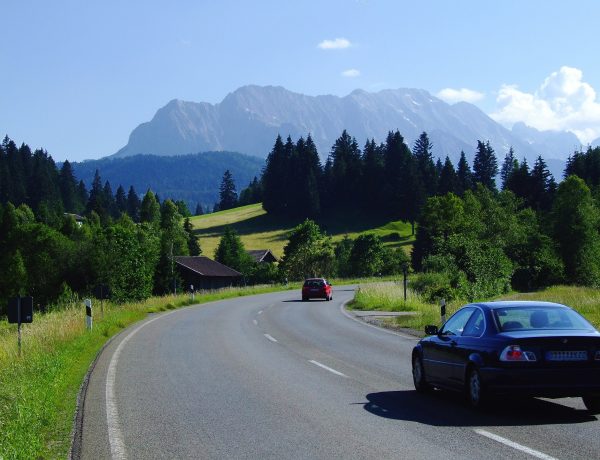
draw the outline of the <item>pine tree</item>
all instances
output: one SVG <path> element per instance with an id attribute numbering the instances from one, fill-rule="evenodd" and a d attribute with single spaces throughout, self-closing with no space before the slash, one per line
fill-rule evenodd
<path id="1" fill-rule="evenodd" d="M 389 131 L 383 151 L 385 177 L 383 185 L 386 207 L 391 216 L 406 219 L 408 214 L 405 209 L 406 201 L 410 199 L 410 188 L 412 184 L 407 183 L 407 179 L 411 181 L 417 180 L 414 176 L 416 170 L 412 169 L 413 160 L 411 151 L 404 142 L 404 139 L 398 131 L 393 132 Z M 418 191 L 422 192 L 421 186 Z"/>
<path id="2" fill-rule="evenodd" d="M 59 176 L 59 186 L 62 200 L 65 211 L 71 213 L 80 213 L 84 208 L 86 202 L 82 202 L 77 189 L 78 186 L 70 161 L 66 160 L 62 165 Z"/>
<path id="3" fill-rule="evenodd" d="M 228 226 L 227 225 L 215 251 L 215 260 L 248 276 L 252 265 L 252 260 L 250 256 L 246 251 L 242 242 L 239 236 L 235 230 Z"/>
<path id="4" fill-rule="evenodd" d="M 444 164 L 441 171 L 438 186 L 438 195 L 444 195 L 450 193 L 459 194 L 459 178 L 449 157 L 446 156 Z"/>
<path id="5" fill-rule="evenodd" d="M 501 170 L 500 174 L 502 182 L 502 188 L 503 190 L 507 188 L 507 182 L 513 171 L 517 165 L 517 161 L 514 155 L 513 147 L 511 146 L 508 152 L 505 157 Z"/>
<path id="6" fill-rule="evenodd" d="M 103 223 L 107 221 L 109 214 L 106 201 L 106 196 L 103 189 L 100 176 L 99 171 L 96 169 L 90 192 L 88 202 L 86 208 L 86 212 L 89 216 L 90 212 L 95 212 Z"/>
<path id="7" fill-rule="evenodd" d="M 194 215 L 199 216 L 204 214 L 204 211 L 202 205 L 198 202 L 196 206 L 195 213 Z"/>
<path id="8" fill-rule="evenodd" d="M 222 181 L 220 187 L 220 193 L 219 210 L 225 210 L 233 208 L 237 206 L 238 197 L 233 177 L 229 170 L 226 170 L 223 176 Z"/>
<path id="9" fill-rule="evenodd" d="M 473 174 L 467 161 L 464 151 L 461 151 L 460 159 L 458 165 L 457 171 L 458 181 L 458 193 L 461 197 L 467 190 L 472 190 L 474 185 L 473 180 Z"/>
<path id="10" fill-rule="evenodd" d="M 274 144 L 273 148 L 267 157 L 266 164 L 262 177 L 263 191 L 263 208 L 269 213 L 280 214 L 284 213 L 287 207 L 287 202 L 285 201 L 287 176 L 289 169 L 289 165 L 287 164 L 284 145 L 280 135 L 278 135 Z"/>
<path id="11" fill-rule="evenodd" d="M 119 216 L 123 213 L 127 213 L 127 197 L 123 188 L 122 185 L 119 185 L 115 197 L 115 204 L 117 212 Z"/>
<path id="12" fill-rule="evenodd" d="M 366 142 L 363 150 L 362 161 L 363 166 L 362 183 L 362 205 L 365 210 L 376 212 L 381 210 L 385 205 L 383 200 L 382 185 L 384 182 L 384 167 L 383 146 L 377 146 L 373 138 Z"/>
<path id="13" fill-rule="evenodd" d="M 140 209 L 141 203 L 139 198 L 133 186 L 130 186 L 127 196 L 127 201 L 126 212 L 134 222 L 140 222 Z"/>
<path id="14" fill-rule="evenodd" d="M 184 221 L 184 231 L 186 232 L 187 236 L 188 251 L 190 256 L 197 256 L 201 255 L 202 251 L 200 245 L 199 240 L 193 229 L 193 225 L 192 225 L 189 217 L 186 217 Z"/>
<path id="15" fill-rule="evenodd" d="M 550 211 L 554 197 L 554 193 L 556 190 L 556 184 L 552 175 L 548 169 L 546 164 L 542 157 L 538 156 L 531 171 L 531 177 L 530 204 L 533 209 L 540 211 Z"/>
<path id="16" fill-rule="evenodd" d="M 113 194 L 111 185 L 107 180 L 103 188 L 103 193 L 106 206 L 110 216 L 114 219 L 116 219 L 120 216 L 117 208 L 115 197 Z"/>
<path id="17" fill-rule="evenodd" d="M 498 172 L 497 160 L 493 149 L 488 140 L 485 144 L 481 141 L 478 141 L 478 144 L 473 165 L 473 178 L 475 183 L 480 183 L 492 191 L 496 191 L 495 177 Z"/>
<path id="18" fill-rule="evenodd" d="M 437 190 L 437 186 L 438 176 L 435 164 L 433 160 L 432 149 L 433 145 L 429 140 L 427 133 L 423 132 L 415 142 L 413 149 L 413 154 L 416 161 L 417 171 L 419 175 L 423 188 L 428 196 L 432 196 L 436 194 Z"/>
<path id="19" fill-rule="evenodd" d="M 342 206 L 355 206 L 360 200 L 361 189 L 359 189 L 361 182 L 362 169 L 361 152 L 358 146 L 356 139 L 350 136 L 345 129 L 341 136 L 337 139 L 332 147 L 330 155 L 332 162 L 332 182 L 333 201 L 337 207 Z"/>

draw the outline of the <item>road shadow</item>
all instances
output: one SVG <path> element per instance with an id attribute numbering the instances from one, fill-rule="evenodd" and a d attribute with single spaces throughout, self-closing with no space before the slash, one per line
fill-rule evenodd
<path id="1" fill-rule="evenodd" d="M 315 299 L 311 299 L 304 301 L 300 299 L 296 299 L 286 300 L 282 301 L 282 303 L 297 303 L 295 302 L 301 303 L 320 302 L 326 302 L 326 300 L 324 299 L 319 299 L 313 298 Z"/>
<path id="2" fill-rule="evenodd" d="M 428 394 L 421 394 L 413 391 L 395 391 L 372 393 L 366 395 L 367 403 L 364 403 L 364 409 L 377 416 L 397 420 L 411 421 L 434 426 L 515 426 L 586 423 L 598 419 L 584 410 L 579 410 L 550 401 L 533 398 L 515 399 L 517 400 L 499 399 L 492 402 L 484 409 L 480 411 L 473 410 L 466 406 L 462 394 L 436 390 Z"/>

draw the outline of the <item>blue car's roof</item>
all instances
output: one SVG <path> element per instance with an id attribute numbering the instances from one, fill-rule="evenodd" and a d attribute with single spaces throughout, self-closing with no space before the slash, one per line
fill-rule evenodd
<path id="1" fill-rule="evenodd" d="M 532 307 L 536 306 L 540 307 L 559 308 L 571 308 L 562 304 L 550 302 L 540 301 L 495 301 L 491 302 L 477 302 L 469 304 L 493 310 L 499 308 L 522 307 Z"/>

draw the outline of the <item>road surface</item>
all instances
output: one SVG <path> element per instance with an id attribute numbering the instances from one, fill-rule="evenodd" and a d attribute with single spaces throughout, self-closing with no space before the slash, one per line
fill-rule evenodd
<path id="1" fill-rule="evenodd" d="M 185 459 L 290 459 L 301 458 L 388 459 L 452 458 L 469 459 L 493 458 L 589 459 L 600 458 L 600 421 L 586 412 L 579 398 L 506 402 L 482 414 L 468 409 L 459 395 L 437 391 L 430 395 L 417 395 L 412 386 L 410 353 L 417 339 L 372 327 L 343 314 L 342 304 L 353 297 L 353 288 L 334 288 L 334 301 L 300 302 L 300 292 L 290 291 L 216 302 L 155 315 L 123 331 L 102 353 L 91 375 L 83 413 L 81 459 Z"/>

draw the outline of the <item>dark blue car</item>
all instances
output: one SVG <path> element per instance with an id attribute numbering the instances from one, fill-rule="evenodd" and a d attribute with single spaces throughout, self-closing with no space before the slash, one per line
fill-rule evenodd
<path id="1" fill-rule="evenodd" d="M 564 305 L 548 302 L 515 301 L 476 303 L 467 305 L 458 310 L 439 330 L 436 326 L 426 326 L 425 332 L 431 336 L 423 338 L 415 347 L 412 354 L 413 381 L 417 391 L 424 392 L 434 387 L 465 392 L 471 406 L 479 408 L 491 395 L 534 396 L 554 398 L 580 396 L 590 413 L 600 413 L 600 333 L 576 311 Z"/>

